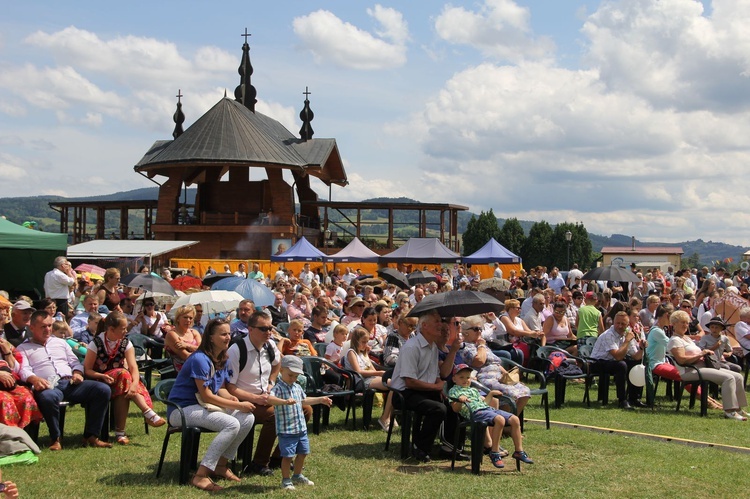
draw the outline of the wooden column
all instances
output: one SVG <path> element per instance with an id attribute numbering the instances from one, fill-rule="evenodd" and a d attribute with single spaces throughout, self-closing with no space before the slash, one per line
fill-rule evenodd
<path id="1" fill-rule="evenodd" d="M 394 244 L 393 238 L 394 236 L 394 212 L 393 208 L 388 208 L 388 231 L 387 248 L 393 248 Z"/>
<path id="2" fill-rule="evenodd" d="M 106 210 L 101 207 L 96 207 L 96 230 L 95 239 L 105 239 L 105 222 Z"/>
<path id="3" fill-rule="evenodd" d="M 121 207 L 120 212 L 120 240 L 124 240 L 128 239 L 128 218 L 129 210 L 125 207 Z"/>

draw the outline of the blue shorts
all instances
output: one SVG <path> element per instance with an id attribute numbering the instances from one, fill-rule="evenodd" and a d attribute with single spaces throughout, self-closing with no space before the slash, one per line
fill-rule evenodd
<path id="1" fill-rule="evenodd" d="M 481 409 L 475 412 L 472 417 L 472 421 L 486 424 L 488 426 L 494 426 L 494 421 L 495 417 L 499 415 L 503 417 L 507 425 L 510 418 L 513 414 L 499 409 L 495 409 L 490 407 L 486 407 L 488 408 Z"/>
<path id="2" fill-rule="evenodd" d="M 281 458 L 288 457 L 293 457 L 296 455 L 306 455 L 310 454 L 310 447 L 307 432 L 295 434 L 278 434 L 278 444 L 280 451 Z"/>

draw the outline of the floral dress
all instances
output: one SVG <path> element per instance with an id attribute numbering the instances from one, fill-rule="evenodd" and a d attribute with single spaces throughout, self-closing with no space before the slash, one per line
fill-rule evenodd
<path id="1" fill-rule="evenodd" d="M 33 422 L 37 422 L 42 421 L 43 417 L 34 398 L 32 390 L 17 384 L 11 389 L 3 388 L 0 392 L 0 423 L 10 426 L 23 428 Z M 7 364 L 4 360 L 0 362 L 0 369 L 10 371 Z M 14 353 L 16 364 L 20 367 L 21 358 L 20 354 Z"/>
<path id="2" fill-rule="evenodd" d="M 512 385 L 507 385 L 499 382 L 503 374 L 500 359 L 493 353 L 487 349 L 487 357 L 484 365 L 478 369 L 477 380 L 483 385 L 493 390 L 498 390 L 510 397 L 515 401 L 520 398 L 526 397 L 530 397 L 530 390 L 526 385 L 519 383 Z M 457 359 L 461 359 L 461 362 L 471 366 L 478 353 L 477 344 L 466 342 L 458 352 Z"/>
<path id="3" fill-rule="evenodd" d="M 110 385 L 111 389 L 111 399 L 128 393 L 132 385 L 133 381 L 126 364 L 125 353 L 129 344 L 127 337 L 113 342 L 106 339 L 105 333 L 101 333 L 89 344 L 88 348 L 96 353 L 96 357 L 93 368 L 97 372 L 105 374 L 113 378 L 115 382 Z M 138 394 L 143 396 L 148 406 L 152 408 L 153 406 L 151 398 L 146 388 L 143 383 L 138 383 Z"/>

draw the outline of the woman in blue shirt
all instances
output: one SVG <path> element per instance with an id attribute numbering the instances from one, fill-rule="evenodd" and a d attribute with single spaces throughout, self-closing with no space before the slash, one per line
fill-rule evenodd
<path id="1" fill-rule="evenodd" d="M 221 319 L 214 319 L 207 324 L 200 347 L 188 357 L 179 373 L 168 399 L 182 408 L 188 425 L 202 427 L 218 433 L 208 448 L 199 468 L 191 481 L 192 485 L 202 490 L 217 491 L 222 489 L 210 478 L 220 477 L 233 481 L 241 481 L 228 467 L 227 462 L 234 457 L 239 446 L 254 425 L 254 405 L 249 402 L 240 401 L 228 393 L 225 386 L 231 376 L 227 366 L 227 352 L 231 336 L 229 323 Z M 168 416 L 171 426 L 181 426 L 180 412 L 169 406 Z"/>

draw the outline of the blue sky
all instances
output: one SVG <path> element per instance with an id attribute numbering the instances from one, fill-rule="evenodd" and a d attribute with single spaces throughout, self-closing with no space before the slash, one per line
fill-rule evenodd
<path id="1" fill-rule="evenodd" d="M 621 233 L 645 240 L 677 241 L 700 238 L 750 245 L 748 195 L 736 182 L 746 176 L 750 127 L 750 3 L 746 0 L 689 0 L 535 1 L 491 0 L 440 2 L 260 2 L 136 1 L 113 4 L 97 2 L 0 2 L 0 197 L 57 194 L 69 197 L 122 191 L 151 184 L 131 169 L 155 140 L 170 138 L 177 89 L 181 89 L 187 126 L 236 86 L 243 30 L 248 27 L 259 109 L 297 133 L 305 86 L 310 87 L 316 137 L 336 137 L 351 182 L 347 188 L 333 188 L 333 200 L 355 200 L 378 196 L 408 196 L 422 201 L 464 204 L 477 211 L 492 208 L 498 216 L 535 220 L 583 222 L 590 231 L 603 234 Z M 313 187 L 324 197 L 328 191 L 321 184 Z"/>

